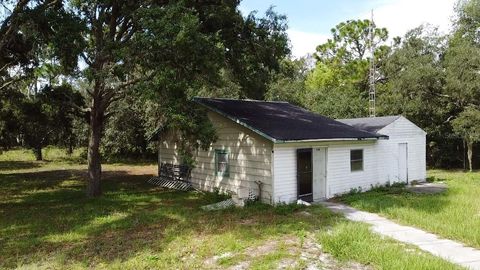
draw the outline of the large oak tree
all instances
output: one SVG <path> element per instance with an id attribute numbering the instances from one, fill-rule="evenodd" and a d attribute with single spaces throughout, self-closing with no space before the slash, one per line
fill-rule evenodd
<path id="1" fill-rule="evenodd" d="M 151 97 L 160 99 L 159 103 L 169 106 L 165 111 L 175 115 L 181 115 L 183 110 L 188 110 L 187 101 L 195 90 L 206 85 L 215 85 L 219 80 L 220 70 L 232 70 L 238 83 L 243 86 L 244 96 L 262 98 L 272 70 L 279 69 L 278 61 L 288 53 L 285 18 L 276 14 L 270 10 L 265 18 L 256 18 L 253 14 L 244 18 L 238 9 L 239 1 L 118 1 L 114 0 L 102 1 L 86 1 L 76 0 L 71 3 L 71 10 L 80 20 L 87 45 L 80 54 L 83 69 L 82 73 L 89 85 L 86 91 L 89 97 L 90 109 L 89 120 L 88 169 L 89 181 L 87 187 L 87 196 L 100 196 L 101 164 L 100 147 L 103 129 L 108 118 L 114 112 L 111 105 L 134 89 L 138 90 Z"/>

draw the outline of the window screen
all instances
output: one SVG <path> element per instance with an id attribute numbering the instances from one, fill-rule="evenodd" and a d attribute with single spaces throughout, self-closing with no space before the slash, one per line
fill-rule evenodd
<path id="1" fill-rule="evenodd" d="M 363 169 L 363 149 L 358 149 L 354 150 L 351 150 L 350 153 L 350 157 L 351 171 L 362 171 Z"/>
<path id="2" fill-rule="evenodd" d="M 223 176 L 229 176 L 229 163 L 228 152 L 225 150 L 221 150 L 217 149 L 216 151 L 215 149 L 215 167 L 216 175 Z"/>

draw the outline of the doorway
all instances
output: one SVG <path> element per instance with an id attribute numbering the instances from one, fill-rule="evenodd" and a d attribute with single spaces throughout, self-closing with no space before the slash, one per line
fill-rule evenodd
<path id="1" fill-rule="evenodd" d="M 398 159 L 398 175 L 399 181 L 408 183 L 408 147 L 407 143 L 399 143 L 398 146 L 398 154 L 399 152 Z"/>
<path id="2" fill-rule="evenodd" d="M 312 169 L 312 149 L 297 149 L 297 191 L 298 199 L 308 202 L 313 202 L 313 183 L 312 178 L 313 180 L 312 174 L 313 170 Z"/>

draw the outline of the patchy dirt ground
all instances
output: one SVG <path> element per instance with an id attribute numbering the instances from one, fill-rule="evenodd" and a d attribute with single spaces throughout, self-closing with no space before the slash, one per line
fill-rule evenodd
<path id="1" fill-rule="evenodd" d="M 342 269 L 359 270 L 368 270 L 373 268 L 354 262 L 339 262 L 330 255 L 322 251 L 322 247 L 314 240 L 313 235 L 308 235 L 302 238 L 294 236 L 287 236 L 279 239 L 266 241 L 259 245 L 254 247 L 250 247 L 238 253 L 229 252 L 208 258 L 205 262 L 205 267 L 215 269 L 243 270 L 248 269 L 256 262 L 270 256 L 272 257 L 276 254 L 283 253 L 289 254 L 274 264 L 277 266 L 273 269 L 302 269 L 315 270 L 319 269 L 338 270 Z M 235 263 L 231 265 L 223 263 L 228 260 Z"/>

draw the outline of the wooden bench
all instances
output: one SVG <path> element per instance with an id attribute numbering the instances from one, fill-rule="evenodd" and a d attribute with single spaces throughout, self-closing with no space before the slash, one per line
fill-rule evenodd
<path id="1" fill-rule="evenodd" d="M 185 165 L 176 165 L 168 163 L 161 163 L 159 177 L 164 179 L 180 181 L 188 182 L 190 181 L 190 177 L 191 169 L 189 166 Z"/>
<path id="2" fill-rule="evenodd" d="M 159 171 L 159 176 L 151 178 L 148 182 L 157 185 L 167 188 L 181 190 L 189 190 L 193 189 L 190 180 L 191 168 L 186 165 L 176 165 L 168 163 L 161 163 Z"/>

